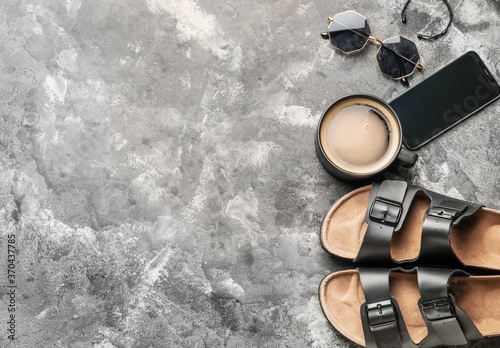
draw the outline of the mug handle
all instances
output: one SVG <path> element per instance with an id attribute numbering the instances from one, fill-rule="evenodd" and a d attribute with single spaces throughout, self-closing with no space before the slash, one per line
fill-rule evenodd
<path id="1" fill-rule="evenodd" d="M 400 165 L 406 168 L 410 168 L 414 166 L 418 158 L 418 154 L 414 152 L 407 149 L 403 146 L 402 146 L 399 154 L 395 162 Z"/>

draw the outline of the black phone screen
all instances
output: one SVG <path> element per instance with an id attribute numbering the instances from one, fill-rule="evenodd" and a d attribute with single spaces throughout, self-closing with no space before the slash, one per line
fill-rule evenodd
<path id="1" fill-rule="evenodd" d="M 500 95 L 500 90 L 499 86 L 478 55 L 474 52 L 468 52 L 444 67 L 423 81 L 389 103 L 395 111 L 401 122 L 405 145 L 412 150 L 418 148 L 488 104 Z"/>

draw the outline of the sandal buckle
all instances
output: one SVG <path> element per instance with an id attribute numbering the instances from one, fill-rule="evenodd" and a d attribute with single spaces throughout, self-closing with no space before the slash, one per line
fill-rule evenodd
<path id="1" fill-rule="evenodd" d="M 401 217 L 402 211 L 402 205 L 401 203 L 385 199 L 378 197 L 376 197 L 371 207 L 369 216 L 371 220 L 378 222 L 385 225 L 393 227 L 397 225 Z"/>
<path id="2" fill-rule="evenodd" d="M 453 220 L 462 212 L 458 209 L 446 207 L 436 205 L 430 209 L 429 210 L 427 214 L 427 215 L 435 217 L 439 217 L 444 219 Z"/>
<path id="3" fill-rule="evenodd" d="M 421 304 L 422 309 L 426 317 L 430 322 L 434 322 L 439 321 L 455 318 L 455 314 L 452 306 L 450 303 L 448 298 L 442 298 L 436 300 L 428 301 Z"/>
<path id="4" fill-rule="evenodd" d="M 393 304 L 391 300 L 384 301 L 374 303 L 367 304 L 366 309 L 366 313 L 368 321 L 369 326 L 371 331 L 378 331 L 392 327 L 397 327 L 397 321 L 396 312 Z"/>

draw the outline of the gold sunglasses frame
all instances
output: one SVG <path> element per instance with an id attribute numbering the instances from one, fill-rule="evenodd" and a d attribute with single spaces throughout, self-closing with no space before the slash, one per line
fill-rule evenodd
<path id="1" fill-rule="evenodd" d="M 387 76 L 392 79 L 396 80 L 400 80 L 410 76 L 415 73 L 416 69 L 423 70 L 424 68 L 422 64 L 420 64 L 421 57 L 417 47 L 415 43 L 407 38 L 399 35 L 387 39 L 383 41 L 371 36 L 371 28 L 369 24 L 368 19 L 364 16 L 353 10 L 349 10 L 342 12 L 338 13 L 332 17 L 326 17 L 330 22 L 327 33 L 330 44 L 336 49 L 341 52 L 345 54 L 349 54 L 353 53 L 358 52 L 364 49 L 369 42 L 373 43 L 378 46 L 376 57 L 377 57 L 385 42 L 393 39 L 399 37 L 403 38 L 411 42 L 415 47 L 418 57 L 418 59 L 412 72 L 406 75 L 396 78 L 389 75 L 383 72 L 377 58 L 377 65 L 381 73 Z M 365 19 L 370 32 L 370 34 L 362 47 L 358 49 L 352 51 L 346 52 L 342 50 L 333 44 L 330 35 L 330 27 L 334 22 L 336 17 L 346 13 L 354 13 Z M 409 59 L 403 57 L 396 53 L 400 57 L 412 63 Z M 353 30 L 347 28 L 350 30 L 361 36 L 362 35 Z M 337 21 L 337 23 L 343 25 L 343 24 Z"/>

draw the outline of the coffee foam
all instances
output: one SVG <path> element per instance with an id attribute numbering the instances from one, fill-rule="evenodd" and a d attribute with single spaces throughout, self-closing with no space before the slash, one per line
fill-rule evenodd
<path id="1" fill-rule="evenodd" d="M 370 99 L 358 98 L 353 98 L 341 102 L 329 109 L 322 122 L 320 130 L 320 139 L 323 150 L 329 159 L 338 167 L 349 172 L 362 174 L 373 173 L 383 168 L 392 161 L 398 152 L 401 138 L 400 127 L 396 117 L 386 106 Z"/>

